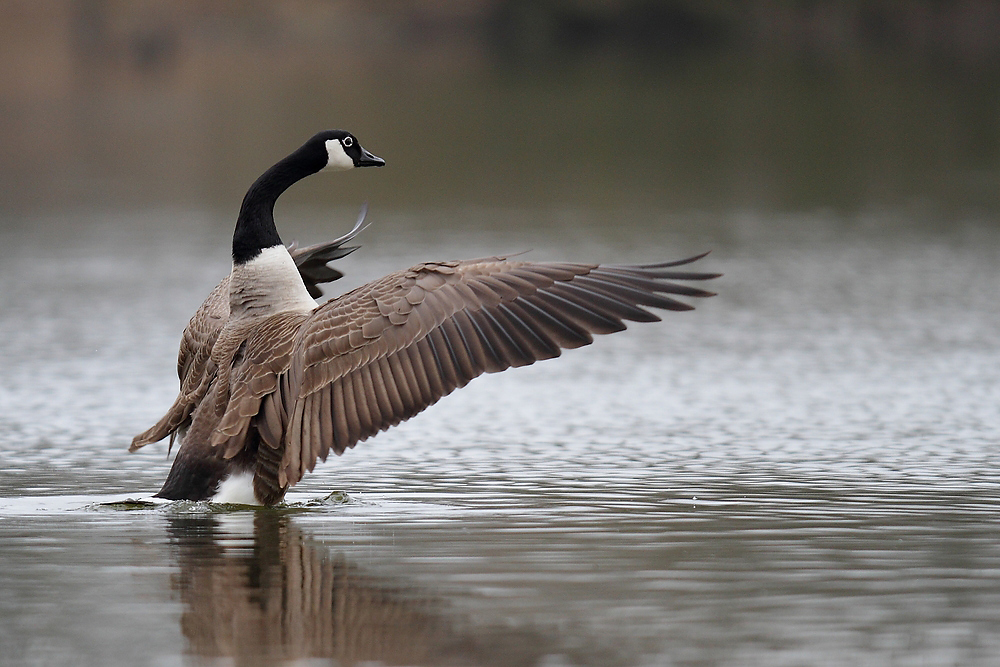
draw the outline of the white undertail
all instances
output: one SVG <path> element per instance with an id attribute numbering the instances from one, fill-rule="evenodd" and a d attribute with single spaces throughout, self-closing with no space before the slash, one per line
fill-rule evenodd
<path id="1" fill-rule="evenodd" d="M 217 491 L 211 499 L 212 503 L 225 503 L 251 505 L 261 505 L 262 503 L 257 499 L 253 489 L 253 482 L 254 476 L 252 472 L 236 472 L 227 477 L 220 483 Z"/>

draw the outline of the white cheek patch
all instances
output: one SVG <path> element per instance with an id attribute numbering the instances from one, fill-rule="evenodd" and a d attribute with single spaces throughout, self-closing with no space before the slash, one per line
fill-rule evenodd
<path id="1" fill-rule="evenodd" d="M 328 162 L 324 169 L 337 170 L 345 170 L 354 168 L 354 162 L 351 157 L 346 154 L 339 140 L 335 139 L 329 139 L 325 143 L 328 154 Z"/>

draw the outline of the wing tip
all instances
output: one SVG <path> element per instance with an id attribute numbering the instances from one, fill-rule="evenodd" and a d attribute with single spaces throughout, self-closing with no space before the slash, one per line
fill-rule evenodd
<path id="1" fill-rule="evenodd" d="M 168 434 L 164 433 L 157 433 L 154 427 L 134 437 L 128 448 L 128 453 L 133 453 L 145 446 L 163 439 Z"/>

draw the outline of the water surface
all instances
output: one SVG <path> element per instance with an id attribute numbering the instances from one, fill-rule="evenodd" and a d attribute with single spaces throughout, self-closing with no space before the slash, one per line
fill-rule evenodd
<path id="1" fill-rule="evenodd" d="M 361 251 L 343 261 L 344 288 L 422 259 L 464 257 L 532 248 L 535 259 L 653 261 L 716 248 L 703 267 L 724 272 L 719 296 L 655 325 L 641 325 L 536 366 L 479 379 L 412 421 L 322 465 L 290 494 L 288 508 L 253 511 L 180 503 L 125 509 L 98 503 L 153 494 L 170 466 L 162 444 L 127 455 L 128 441 L 162 414 L 174 396 L 176 343 L 186 319 L 226 269 L 228 222 L 191 212 L 18 220 L 4 227 L 0 256 L 0 638 L 6 665 L 342 664 L 623 665 L 988 665 L 1000 651 L 1000 532 L 997 525 L 998 403 L 1000 234 L 980 224 L 921 232 L 909 224 L 823 216 L 680 218 L 652 211 L 608 213 L 630 219 L 619 229 L 598 214 L 567 211 L 378 211 Z M 285 213 L 286 237 L 312 243 L 348 227 L 351 211 Z M 533 223 L 515 234 L 504 226 L 509 215 Z"/>

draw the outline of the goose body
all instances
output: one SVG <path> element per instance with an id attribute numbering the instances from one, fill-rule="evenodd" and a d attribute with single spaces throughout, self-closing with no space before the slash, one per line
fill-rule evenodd
<path id="1" fill-rule="evenodd" d="M 394 273 L 318 305 L 319 285 L 341 276 L 326 264 L 357 249 L 347 245 L 362 228 L 364 210 L 352 232 L 330 242 L 302 248 L 283 246 L 272 217 L 275 199 L 293 183 L 320 170 L 384 165 L 384 161 L 365 151 L 350 133 L 337 130 L 319 133 L 262 175 L 247 192 L 233 235 L 233 269 L 208 296 L 184 330 L 178 358 L 179 395 L 163 419 L 133 440 L 130 451 L 170 436 L 171 445 L 179 439 L 179 449 L 159 498 L 274 504 L 318 462 L 413 416 L 478 375 L 558 356 L 562 349 L 590 344 L 593 335 L 624 330 L 624 321 L 659 321 L 646 307 L 687 311 L 693 307 L 670 296 L 707 297 L 713 293 L 673 281 L 701 281 L 718 275 L 676 269 L 701 257 L 641 266 L 522 262 L 503 257 L 425 263 Z"/>

